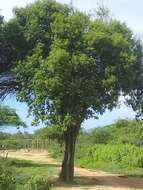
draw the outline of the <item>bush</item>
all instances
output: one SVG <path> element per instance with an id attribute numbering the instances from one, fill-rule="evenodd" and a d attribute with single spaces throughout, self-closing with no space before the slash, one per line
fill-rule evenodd
<path id="1" fill-rule="evenodd" d="M 16 188 L 16 182 L 14 174 L 13 168 L 8 168 L 4 165 L 2 166 L 0 166 L 0 190 L 15 190 Z"/>
<path id="2" fill-rule="evenodd" d="M 51 190 L 51 181 L 50 183 L 49 179 L 43 178 L 39 176 L 35 176 L 37 177 L 32 177 L 28 182 L 26 186 L 26 189 L 29 190 Z"/>

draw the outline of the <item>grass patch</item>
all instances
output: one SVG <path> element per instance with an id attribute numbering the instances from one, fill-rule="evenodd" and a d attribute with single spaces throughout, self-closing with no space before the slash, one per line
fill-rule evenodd
<path id="1" fill-rule="evenodd" d="M 108 162 L 109 163 L 105 162 L 100 162 L 88 163 L 84 163 L 83 160 L 76 160 L 76 165 L 79 167 L 89 169 L 93 171 L 97 171 L 101 170 L 107 172 L 118 174 L 121 174 L 134 177 L 143 177 L 143 168 L 136 168 L 138 167 L 130 168 L 121 168 L 123 167 L 119 165 L 114 163 Z"/>
<path id="2" fill-rule="evenodd" d="M 17 186 L 16 190 L 25 190 L 25 185 L 31 178 L 35 177 L 39 177 L 51 180 L 55 177 L 56 177 L 59 171 L 58 169 L 58 165 L 50 164 L 41 164 L 30 161 L 23 160 L 9 159 L 6 161 L 1 160 L 0 163 L 0 164 L 4 164 L 8 166 L 8 167 L 12 167 L 15 171 L 16 184 Z"/>

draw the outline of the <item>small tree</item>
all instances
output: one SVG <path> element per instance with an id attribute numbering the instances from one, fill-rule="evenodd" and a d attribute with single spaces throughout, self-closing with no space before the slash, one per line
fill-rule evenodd
<path id="1" fill-rule="evenodd" d="M 34 4 L 21 9 L 16 9 L 14 20 L 22 31 L 25 40 L 28 44 L 29 48 L 26 55 L 19 60 L 15 70 L 16 76 L 16 81 L 18 86 L 17 91 L 17 96 L 20 101 L 25 101 L 35 116 L 36 121 L 42 120 L 46 123 L 55 124 L 61 126 L 65 132 L 65 150 L 64 159 L 62 164 L 61 177 L 64 181 L 72 182 L 74 173 L 74 158 L 76 139 L 83 120 L 93 117 L 97 117 L 99 114 L 103 114 L 106 109 L 112 110 L 118 104 L 118 100 L 121 94 L 126 95 L 130 93 L 131 89 L 135 90 L 136 85 L 134 85 L 137 77 L 142 55 L 141 44 L 135 39 L 131 30 L 124 24 L 116 20 L 97 19 L 93 20 L 87 15 L 67 6 L 55 2 L 50 0 L 48 1 L 39 1 Z"/>

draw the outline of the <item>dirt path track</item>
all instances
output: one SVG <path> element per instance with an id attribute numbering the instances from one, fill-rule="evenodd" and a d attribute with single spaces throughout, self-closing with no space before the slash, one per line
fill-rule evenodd
<path id="1" fill-rule="evenodd" d="M 115 174 L 112 174 L 100 171 L 95 172 L 85 169 L 76 167 L 75 169 L 75 173 L 76 183 L 72 185 L 68 185 L 61 182 L 55 182 L 55 190 L 143 190 L 143 178 L 131 177 L 120 176 Z M 52 164 L 58 164 L 55 160 L 51 158 L 49 153 L 45 152 L 30 152 L 19 151 L 15 152 L 11 152 L 9 153 L 9 157 L 26 160 L 31 160 L 37 162 Z"/>

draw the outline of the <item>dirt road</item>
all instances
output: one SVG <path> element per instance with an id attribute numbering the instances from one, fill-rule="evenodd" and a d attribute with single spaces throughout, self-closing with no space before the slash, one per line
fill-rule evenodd
<path id="1" fill-rule="evenodd" d="M 116 174 L 112 174 L 100 171 L 98 171 L 94 172 L 86 169 L 76 167 L 75 170 L 75 178 L 76 183 L 71 185 L 68 185 L 58 181 L 56 181 L 54 186 L 54 190 L 143 190 L 143 178 L 136 177 L 132 177 L 120 176 Z M 19 159 L 30 160 L 37 162 L 52 164 L 58 164 L 55 160 L 51 158 L 50 154 L 45 151 L 46 152 L 30 152 L 18 151 L 16 152 L 9 152 L 9 157 L 15 158 Z"/>

